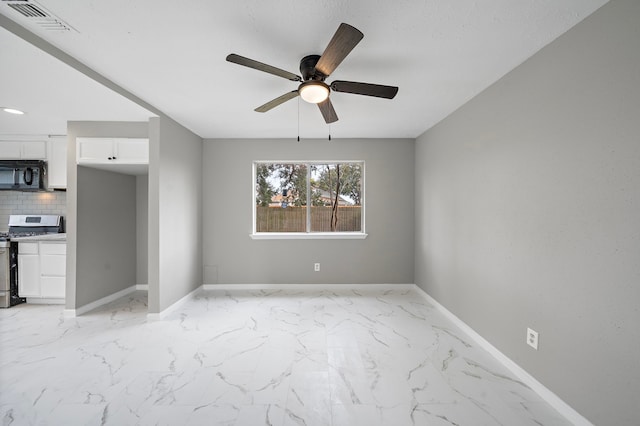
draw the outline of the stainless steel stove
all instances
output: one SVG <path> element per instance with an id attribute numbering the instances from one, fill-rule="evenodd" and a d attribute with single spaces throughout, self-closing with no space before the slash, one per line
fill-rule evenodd
<path id="1" fill-rule="evenodd" d="M 47 234 L 60 233 L 64 231 L 63 220 L 62 216 L 52 215 L 11 215 L 9 221 L 9 232 L 5 233 L 0 233 L 0 307 L 5 308 L 26 302 L 26 299 L 19 296 L 18 289 L 18 242 L 11 240 L 20 237 L 42 235 Z"/>

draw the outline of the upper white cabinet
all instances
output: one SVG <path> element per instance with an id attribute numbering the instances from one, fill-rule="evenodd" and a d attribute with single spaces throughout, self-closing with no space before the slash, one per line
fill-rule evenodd
<path id="1" fill-rule="evenodd" d="M 43 140 L 41 141 L 0 141 L 0 159 L 17 159 L 40 160 L 45 160 L 47 157 L 47 142 Z"/>
<path id="2" fill-rule="evenodd" d="M 148 164 L 148 139 L 136 138 L 77 138 L 77 160 L 78 164 L 98 163 L 107 163 Z"/>
<path id="3" fill-rule="evenodd" d="M 67 187 L 67 139 L 65 135 L 64 137 L 51 137 L 48 142 L 48 187 L 51 189 L 63 189 Z"/>
<path id="4" fill-rule="evenodd" d="M 142 175 L 147 174 L 148 170 L 149 154 L 149 143 L 147 138 L 77 138 L 77 164 L 84 166 L 133 175 Z"/>
<path id="5" fill-rule="evenodd" d="M 79 164 L 89 162 L 102 162 L 111 161 L 114 155 L 114 140 L 105 138 L 77 138 L 77 161 Z"/>
<path id="6" fill-rule="evenodd" d="M 148 139 L 116 139 L 115 144 L 115 154 L 119 160 L 131 163 L 136 162 L 144 163 L 148 164 L 149 160 L 149 148 Z"/>

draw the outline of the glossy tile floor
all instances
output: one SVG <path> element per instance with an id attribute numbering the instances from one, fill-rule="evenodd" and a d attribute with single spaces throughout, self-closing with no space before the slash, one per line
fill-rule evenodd
<path id="1" fill-rule="evenodd" d="M 569 423 L 424 300 L 416 289 L 388 290 L 361 288 L 339 290 L 199 291 L 196 296 L 162 321 L 146 320 L 146 293 L 137 292 L 78 318 L 63 318 L 61 306 L 24 305 L 0 311 L 0 417 L 4 425 L 354 425 L 565 425 Z"/>

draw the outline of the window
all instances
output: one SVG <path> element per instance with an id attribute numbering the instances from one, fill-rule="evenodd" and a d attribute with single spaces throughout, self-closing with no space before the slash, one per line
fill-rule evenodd
<path id="1" fill-rule="evenodd" d="M 364 162 L 358 161 L 344 162 L 254 162 L 254 238 L 364 238 Z"/>

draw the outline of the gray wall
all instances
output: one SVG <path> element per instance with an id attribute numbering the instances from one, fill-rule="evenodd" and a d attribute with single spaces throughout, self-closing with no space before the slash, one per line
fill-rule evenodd
<path id="1" fill-rule="evenodd" d="M 68 140 L 67 147 L 67 228 L 66 309 L 75 309 L 135 284 L 135 243 L 135 178 L 133 182 L 134 201 L 133 206 L 133 229 L 127 223 L 122 226 L 132 232 L 133 241 L 128 244 L 134 252 L 129 259 L 103 257 L 103 250 L 123 251 L 122 241 L 118 242 L 107 235 L 105 241 L 95 237 L 104 231 L 96 231 L 92 229 L 106 226 L 103 220 L 107 220 L 109 232 L 115 232 L 115 225 L 108 216 L 113 213 L 118 216 L 117 209 L 113 209 L 113 205 L 105 205 L 105 213 L 91 216 L 92 204 L 102 205 L 102 192 L 106 191 L 104 196 L 118 202 L 118 196 L 111 187 L 119 184 L 113 176 L 104 178 L 113 185 L 102 188 L 94 173 L 84 174 L 80 177 L 86 176 L 93 181 L 79 181 L 78 167 L 73 167 L 76 163 L 76 137 L 123 137 L 144 138 L 148 137 L 148 122 L 68 122 L 67 129 Z M 102 277 L 94 281 L 90 276 L 102 271 Z M 121 267 L 127 272 L 121 276 L 115 271 Z M 108 277 L 119 278 L 113 282 L 107 282 Z M 129 263 L 133 259 L 133 273 Z M 89 250 L 81 255 L 80 250 Z M 102 247 L 90 248 L 98 245 Z"/>
<path id="2" fill-rule="evenodd" d="M 133 176 L 78 166 L 77 170 L 78 184 L 77 220 L 76 283 L 76 305 L 82 306 L 122 290 L 136 284 L 136 178 Z"/>
<path id="3" fill-rule="evenodd" d="M 206 284 L 270 283 L 413 283 L 413 167 L 414 141 L 406 139 L 386 140 L 303 140 L 297 143 L 294 138 L 286 140 L 205 140 L 204 151 L 204 279 Z M 369 235 L 365 240 L 251 240 L 253 198 L 252 165 L 254 160 L 327 160 L 365 160 L 365 180 L 366 230 Z M 321 272 L 313 272 L 314 262 L 321 262 Z"/>
<path id="4" fill-rule="evenodd" d="M 149 178 L 149 313 L 159 313 L 202 284 L 202 139 L 168 117 L 151 118 L 149 125 L 150 151 Z"/>
<path id="5" fill-rule="evenodd" d="M 640 2 L 633 0 L 613 0 L 416 140 L 416 283 L 588 419 L 599 425 L 640 425 L 638 402 L 640 385 Z M 526 326 L 540 332 L 540 346 L 537 352 L 525 345 Z"/>
<path id="6" fill-rule="evenodd" d="M 148 175 L 136 176 L 136 247 L 137 251 L 136 280 L 136 284 L 148 284 Z"/>

